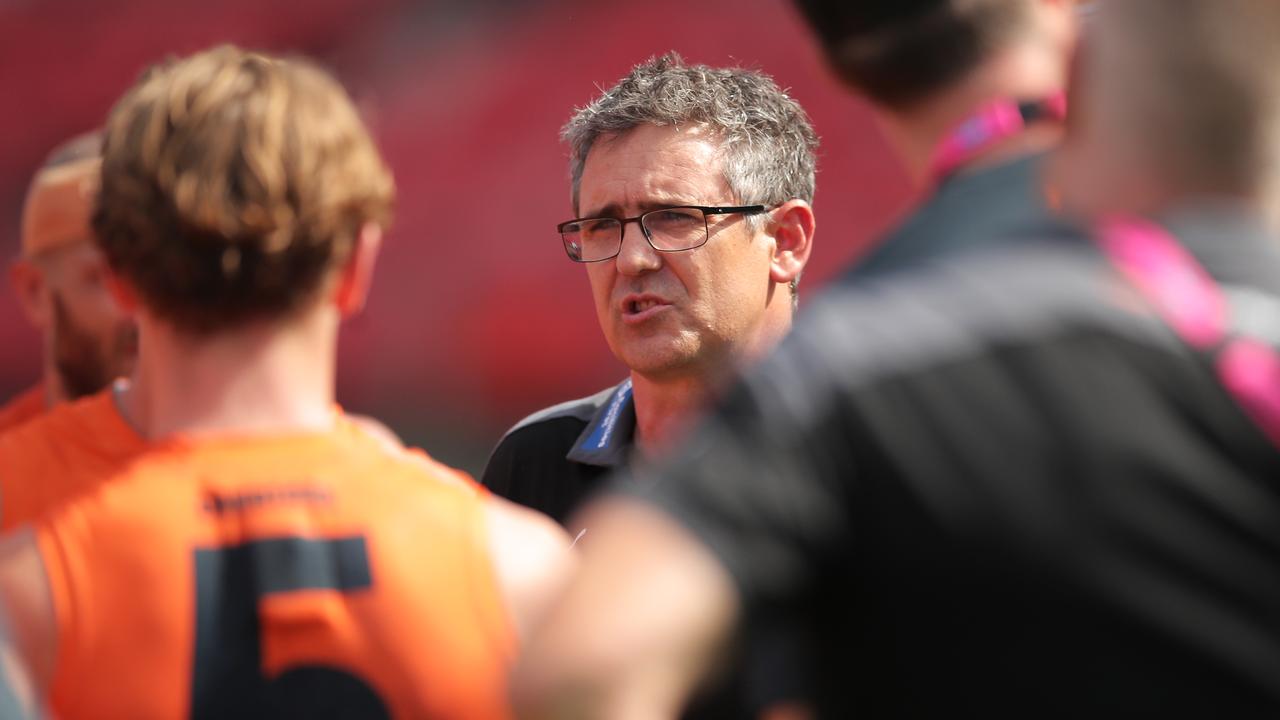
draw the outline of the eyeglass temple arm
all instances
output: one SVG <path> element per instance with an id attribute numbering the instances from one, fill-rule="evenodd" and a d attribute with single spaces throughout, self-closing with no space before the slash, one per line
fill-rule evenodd
<path id="1" fill-rule="evenodd" d="M 696 208 L 707 214 L 720 214 L 749 213 L 762 212 L 768 208 L 764 205 L 756 204 L 756 205 L 721 207 L 702 207 Z"/>

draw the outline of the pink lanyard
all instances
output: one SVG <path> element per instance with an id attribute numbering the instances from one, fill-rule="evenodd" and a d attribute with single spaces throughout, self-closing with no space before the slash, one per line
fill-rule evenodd
<path id="1" fill-rule="evenodd" d="M 929 173 L 936 185 L 957 170 L 1000 143 L 1021 133 L 1031 123 L 1045 119 L 1061 121 L 1066 117 L 1066 93 L 1058 93 L 1042 101 L 1021 103 L 1010 99 L 999 99 L 987 104 L 951 131 L 936 149 L 930 162 Z"/>
<path id="2" fill-rule="evenodd" d="M 1194 257 L 1163 228 L 1149 221 L 1131 218 L 1119 218 L 1105 221 L 1098 227 L 1097 242 L 1111 262 L 1155 308 L 1176 333 L 1191 347 L 1212 356 L 1221 383 L 1276 446 L 1280 448 L 1280 354 L 1270 345 L 1257 339 L 1229 333 L 1230 309 L 1226 298 L 1218 285 Z"/>

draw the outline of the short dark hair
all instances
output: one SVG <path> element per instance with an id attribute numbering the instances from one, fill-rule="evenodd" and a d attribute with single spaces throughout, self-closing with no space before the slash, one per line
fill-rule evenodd
<path id="1" fill-rule="evenodd" d="M 962 80 L 1023 26 L 1027 7 L 1026 0 L 794 0 L 822 44 L 829 63 L 848 85 L 874 102 L 894 108 L 908 107 Z"/>
<path id="2" fill-rule="evenodd" d="M 136 288 L 148 309 L 190 334 L 208 334 L 256 319 L 273 319 L 304 308 L 316 298 L 333 271 L 349 258 L 362 225 L 388 223 L 394 194 L 392 177 L 345 91 L 332 76 L 305 60 L 276 58 L 225 46 L 153 68 L 117 103 L 106 124 L 101 189 L 93 223 L 109 265 Z"/>

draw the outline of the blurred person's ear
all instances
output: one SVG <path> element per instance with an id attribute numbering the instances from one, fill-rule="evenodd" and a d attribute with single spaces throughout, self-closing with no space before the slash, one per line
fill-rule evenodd
<path id="1" fill-rule="evenodd" d="M 807 201 L 795 199 L 782 204 L 772 211 L 766 233 L 772 236 L 774 243 L 770 277 L 775 283 L 786 284 L 798 278 L 802 274 L 811 254 L 813 237 L 816 224 L 814 213 Z"/>
<path id="2" fill-rule="evenodd" d="M 31 260 L 23 258 L 16 261 L 10 266 L 10 280 L 25 315 L 33 326 L 42 329 L 48 326 L 50 322 L 51 306 L 48 286 L 44 270 Z"/>
<path id="3" fill-rule="evenodd" d="M 382 229 L 374 223 L 365 223 L 357 235 L 355 244 L 349 259 L 341 270 L 337 285 L 335 289 L 334 301 L 343 317 L 349 317 L 358 313 L 363 309 L 371 286 L 378 253 L 382 243 Z"/>

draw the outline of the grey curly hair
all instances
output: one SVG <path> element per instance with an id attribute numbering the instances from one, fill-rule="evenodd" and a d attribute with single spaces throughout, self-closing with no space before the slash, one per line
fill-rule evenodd
<path id="1" fill-rule="evenodd" d="M 578 211 L 580 182 L 588 153 L 600 137 L 622 134 L 642 124 L 664 125 L 703 124 L 715 130 L 720 138 L 724 177 L 740 203 L 774 205 L 798 198 L 812 203 L 815 185 L 817 137 L 802 107 L 764 73 L 740 68 L 714 68 L 704 65 L 687 65 L 679 54 L 672 52 L 637 65 L 629 74 L 591 103 L 579 109 L 562 129 L 561 138 L 569 145 L 573 208 Z"/>

